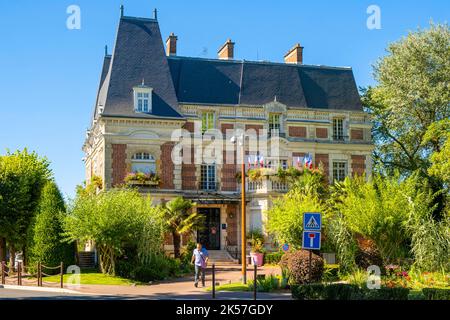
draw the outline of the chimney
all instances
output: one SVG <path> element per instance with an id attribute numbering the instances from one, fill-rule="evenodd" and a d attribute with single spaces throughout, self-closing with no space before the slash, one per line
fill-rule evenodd
<path id="1" fill-rule="evenodd" d="M 301 47 L 300 44 L 297 43 L 296 45 L 285 54 L 284 59 L 285 63 L 302 64 L 303 64 L 303 48 L 305 47 Z"/>
<path id="2" fill-rule="evenodd" d="M 234 57 L 234 45 L 235 43 L 230 40 L 232 39 L 227 39 L 226 43 L 218 50 L 218 55 L 219 59 L 230 60 L 232 60 Z"/>
<path id="3" fill-rule="evenodd" d="M 176 48 L 177 40 L 177 36 L 175 36 L 173 32 L 169 35 L 169 36 L 166 41 L 166 54 L 167 56 L 171 56 L 176 55 Z"/>

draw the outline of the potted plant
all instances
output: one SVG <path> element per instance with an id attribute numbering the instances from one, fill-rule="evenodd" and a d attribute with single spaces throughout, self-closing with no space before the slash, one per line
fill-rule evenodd
<path id="1" fill-rule="evenodd" d="M 257 230 L 252 230 L 247 237 L 249 240 L 251 246 L 251 250 L 250 254 L 253 266 L 254 265 L 261 266 L 263 265 L 264 253 L 264 237 L 261 231 Z"/>

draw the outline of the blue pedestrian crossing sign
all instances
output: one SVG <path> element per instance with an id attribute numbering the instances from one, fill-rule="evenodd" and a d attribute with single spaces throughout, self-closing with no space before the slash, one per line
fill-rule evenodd
<path id="1" fill-rule="evenodd" d="M 321 219 L 321 213 L 313 212 L 305 212 L 303 216 L 303 229 L 306 231 L 320 231 L 322 222 Z"/>
<path id="2" fill-rule="evenodd" d="M 303 242 L 302 247 L 303 249 L 314 250 L 320 250 L 321 244 L 321 233 L 316 231 L 304 231 L 303 234 Z"/>

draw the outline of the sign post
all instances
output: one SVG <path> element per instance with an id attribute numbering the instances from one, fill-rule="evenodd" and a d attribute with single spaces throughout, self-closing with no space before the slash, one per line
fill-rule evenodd
<path id="1" fill-rule="evenodd" d="M 303 214 L 303 237 L 302 248 L 308 250 L 309 250 L 309 282 L 313 281 L 312 280 L 312 250 L 320 250 L 321 244 L 321 230 L 322 222 L 321 213 L 313 212 L 307 212 Z"/>

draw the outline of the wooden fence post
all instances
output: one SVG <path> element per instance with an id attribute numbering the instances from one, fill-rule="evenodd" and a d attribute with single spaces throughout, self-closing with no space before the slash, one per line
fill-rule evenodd
<path id="1" fill-rule="evenodd" d="M 63 280 L 64 270 L 64 266 L 63 262 L 61 262 L 60 269 L 60 273 L 61 273 L 60 277 L 61 281 L 60 279 L 61 283 L 61 288 L 63 288 Z"/>
<path id="2" fill-rule="evenodd" d="M 22 285 L 21 276 L 21 270 L 22 272 L 21 268 L 22 270 L 21 266 L 22 268 L 21 264 L 22 264 L 19 260 L 18 262 L 18 278 L 17 276 L 18 285 L 20 286 Z"/>
<path id="3" fill-rule="evenodd" d="M 5 261 L 2 261 L 1 264 L 1 283 L 4 284 L 5 284 Z"/>
<path id="4" fill-rule="evenodd" d="M 42 286 L 41 283 L 41 263 L 39 260 L 37 267 L 37 283 L 38 287 L 41 286 Z"/>

